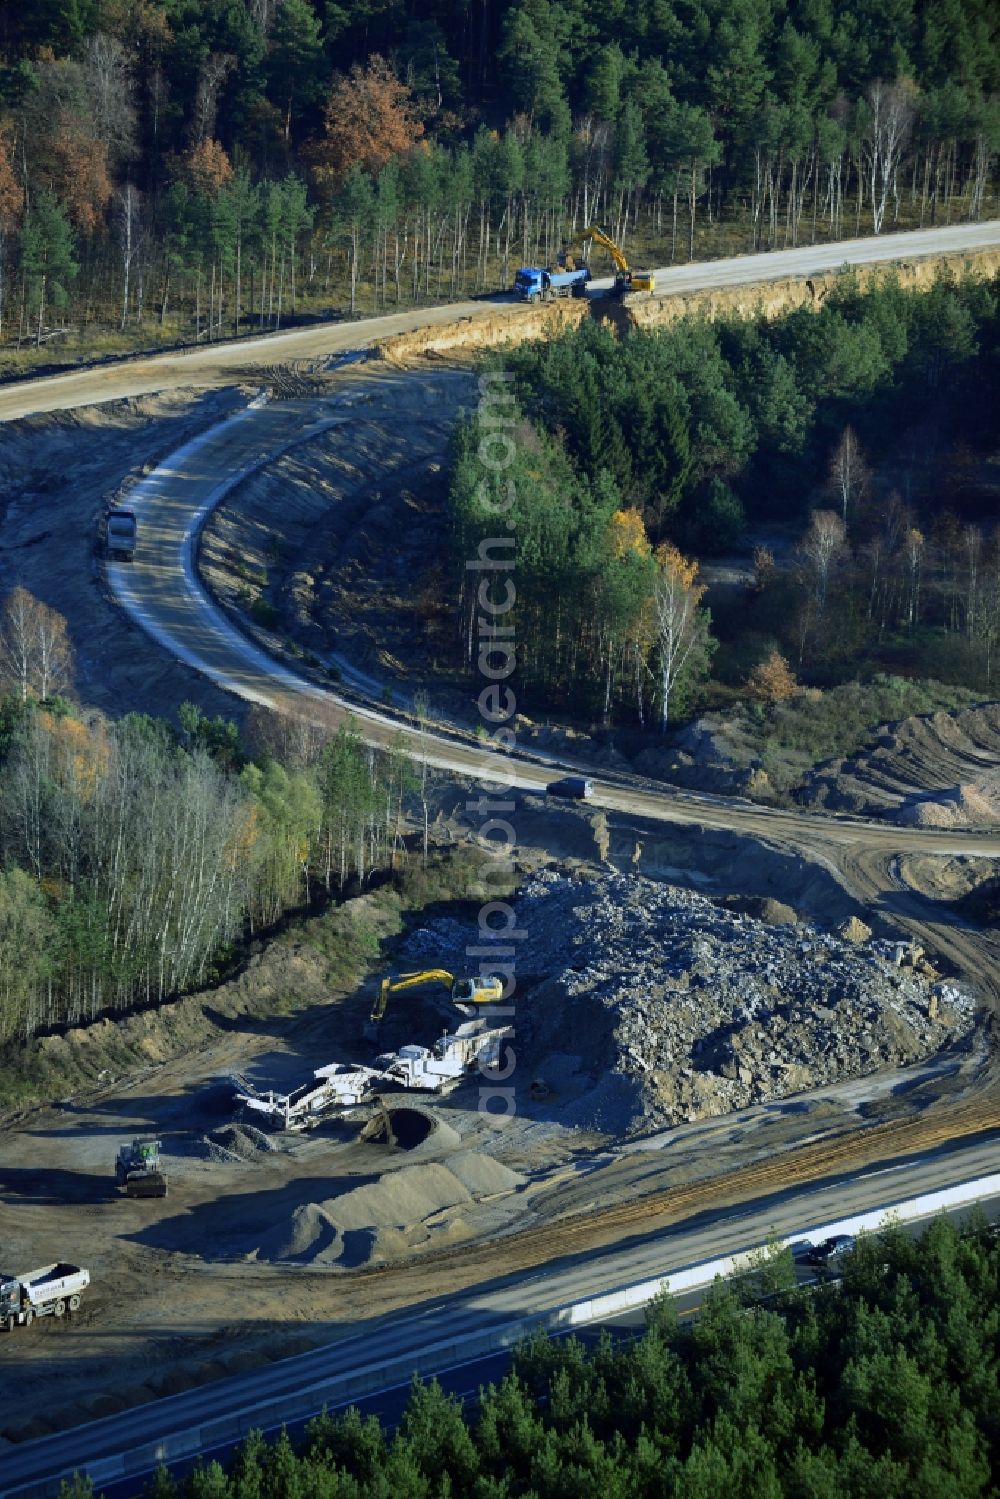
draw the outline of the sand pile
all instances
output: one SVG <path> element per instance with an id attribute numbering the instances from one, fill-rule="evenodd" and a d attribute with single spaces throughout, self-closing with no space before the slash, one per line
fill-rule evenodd
<path id="1" fill-rule="evenodd" d="M 516 1190 L 525 1179 L 499 1162 L 474 1151 L 462 1151 L 442 1163 L 413 1164 L 385 1174 L 378 1181 L 354 1188 L 336 1197 L 299 1206 L 287 1221 L 275 1226 L 260 1240 L 254 1258 L 270 1262 L 354 1265 L 402 1251 L 426 1239 L 440 1228 L 447 1236 L 451 1224 L 432 1225 L 429 1221 L 453 1208 L 468 1209 L 483 1201 Z"/>
<path id="2" fill-rule="evenodd" d="M 922 827 L 953 828 L 973 826 L 991 826 L 1000 823 L 1000 775 L 984 777 L 980 780 L 957 785 L 929 795 L 914 795 L 902 803 L 897 819 L 903 824 Z"/>

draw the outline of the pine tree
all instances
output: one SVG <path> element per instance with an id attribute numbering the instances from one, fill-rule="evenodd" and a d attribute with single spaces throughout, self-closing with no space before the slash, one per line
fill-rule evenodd
<path id="1" fill-rule="evenodd" d="M 25 282 L 28 315 L 36 320 L 36 347 L 41 345 L 46 307 L 50 302 L 56 308 L 66 307 L 68 299 L 68 287 L 79 272 L 79 264 L 75 257 L 74 235 L 67 217 L 55 196 L 47 189 L 41 188 L 34 197 L 21 232 L 20 245 L 21 267 Z"/>

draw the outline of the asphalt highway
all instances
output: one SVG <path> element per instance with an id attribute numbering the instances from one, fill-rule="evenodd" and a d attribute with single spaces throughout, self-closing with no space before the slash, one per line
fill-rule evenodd
<path id="1" fill-rule="evenodd" d="M 526 1277 L 516 1277 L 358 1328 L 320 1349 L 4 1451 L 0 1473 L 0 1495 L 12 1497 L 54 1493 L 63 1474 L 91 1470 L 99 1489 L 114 1483 L 116 1493 L 136 1493 L 142 1480 L 120 1484 L 155 1465 L 159 1457 L 190 1458 L 200 1451 L 227 1448 L 249 1429 L 305 1420 L 323 1408 L 372 1396 L 374 1409 L 392 1417 L 392 1395 L 408 1383 L 407 1369 L 458 1371 L 462 1394 L 501 1371 L 507 1354 L 462 1356 L 462 1344 L 493 1328 L 500 1329 L 610 1291 L 764 1245 L 768 1234 L 815 1239 L 817 1229 L 855 1213 L 892 1210 L 892 1205 L 961 1181 L 976 1180 L 997 1171 L 997 1142 L 992 1136 L 957 1148 L 945 1147 L 918 1157 L 893 1159 L 856 1176 L 842 1176 L 732 1207 L 641 1237 L 614 1251 L 575 1256 Z M 396 1366 L 383 1383 L 371 1381 L 371 1370 Z"/>

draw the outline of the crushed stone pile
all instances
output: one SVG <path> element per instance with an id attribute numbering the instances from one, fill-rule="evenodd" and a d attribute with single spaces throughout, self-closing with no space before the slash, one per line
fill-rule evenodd
<path id="1" fill-rule="evenodd" d="M 959 986 L 941 981 L 918 947 L 874 938 L 859 920 L 839 936 L 802 923 L 771 924 L 693 892 L 627 873 L 580 880 L 543 869 L 515 897 L 518 971 L 527 983 L 516 1021 L 519 1074 L 526 1097 L 532 1077 L 552 1078 L 549 1061 L 571 1050 L 579 1056 L 580 1086 L 555 1090 L 546 1105 L 562 1123 L 622 1136 L 695 1120 L 923 1059 L 973 1026 L 973 997 Z"/>
<path id="2" fill-rule="evenodd" d="M 325 1200 L 301 1205 L 288 1219 L 269 1230 L 257 1248 L 254 1258 L 270 1262 L 354 1265 L 395 1254 L 428 1237 L 428 1222 L 451 1209 L 469 1209 L 471 1205 L 512 1192 L 524 1184 L 524 1178 L 497 1160 L 469 1149 L 450 1156 L 446 1162 L 409 1165 L 386 1173 L 382 1177 Z"/>
<path id="3" fill-rule="evenodd" d="M 253 1161 L 258 1155 L 275 1149 L 274 1141 L 265 1133 L 252 1125 L 233 1123 L 209 1132 L 204 1138 L 205 1153 L 209 1159 L 224 1163 Z"/>

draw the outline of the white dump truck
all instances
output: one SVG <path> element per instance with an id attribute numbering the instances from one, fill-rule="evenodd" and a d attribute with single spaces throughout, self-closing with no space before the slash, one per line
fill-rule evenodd
<path id="1" fill-rule="evenodd" d="M 0 1323 L 9 1333 L 17 1325 L 30 1326 L 36 1318 L 52 1315 L 60 1317 L 79 1308 L 83 1291 L 90 1285 L 89 1271 L 68 1263 L 60 1262 L 37 1269 L 19 1277 L 10 1277 L 0 1274 Z"/>

